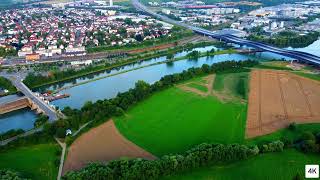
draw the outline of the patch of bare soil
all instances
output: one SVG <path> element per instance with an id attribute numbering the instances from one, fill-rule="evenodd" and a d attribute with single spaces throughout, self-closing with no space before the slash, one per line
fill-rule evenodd
<path id="1" fill-rule="evenodd" d="M 156 157 L 131 142 L 121 135 L 118 131 L 114 124 L 113 120 L 109 120 L 109 121 L 93 129 L 79 137 L 71 146 L 68 153 L 63 169 L 63 174 L 69 171 L 74 170 L 78 170 L 84 167 L 91 162 L 106 162 L 112 160 L 118 159 L 122 157 L 133 158 L 143 158 L 152 160 L 156 158 Z"/>
<path id="2" fill-rule="evenodd" d="M 291 122 L 302 123 L 320 122 L 320 83 L 317 81 L 295 75 L 291 73 L 283 71 L 265 70 L 254 70 L 251 74 L 250 84 L 249 103 L 246 130 L 246 137 L 249 138 L 271 133 L 279 129 L 287 127 Z"/>

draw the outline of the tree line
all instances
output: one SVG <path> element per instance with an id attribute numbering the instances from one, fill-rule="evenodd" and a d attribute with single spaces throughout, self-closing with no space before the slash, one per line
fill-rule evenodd
<path id="1" fill-rule="evenodd" d="M 103 122 L 108 119 L 114 116 L 121 116 L 128 108 L 141 101 L 145 99 L 154 93 L 162 90 L 166 88 L 170 87 L 179 82 L 191 79 L 195 77 L 212 73 L 227 72 L 236 72 L 251 71 L 247 68 L 257 65 L 259 63 L 257 61 L 247 60 L 245 61 L 229 61 L 217 63 L 210 66 L 205 63 L 202 67 L 196 68 L 191 68 L 180 73 L 169 75 L 163 77 L 158 81 L 153 84 L 149 84 L 143 81 L 136 82 L 135 87 L 130 89 L 126 92 L 120 93 L 114 98 L 111 99 L 99 100 L 94 103 L 90 102 L 86 102 L 81 109 L 72 109 L 69 107 L 64 108 L 62 111 L 67 117 L 66 119 L 61 119 L 52 124 L 45 124 L 44 129 L 48 134 L 57 136 L 61 138 L 65 137 L 65 133 L 67 129 L 77 130 L 81 125 L 86 123 L 90 121 L 94 121 L 96 123 Z"/>
<path id="2" fill-rule="evenodd" d="M 106 164 L 98 163 L 93 163 L 79 171 L 68 172 L 63 178 L 65 180 L 97 179 L 122 179 L 126 180 L 135 179 L 157 179 L 163 176 L 166 176 L 174 174 L 178 172 L 185 171 L 222 162 L 230 162 L 247 159 L 258 154 L 260 149 L 256 146 L 250 146 L 235 144 L 226 145 L 220 144 L 211 144 L 203 143 L 189 150 L 182 154 L 167 155 L 155 160 L 145 160 L 140 158 L 134 159 L 124 159 L 112 161 Z"/>
<path id="3" fill-rule="evenodd" d="M 288 31 L 283 31 L 285 32 L 281 32 L 273 37 L 269 38 L 266 38 L 262 36 L 256 35 L 251 35 L 247 38 L 250 40 L 257 41 L 273 45 L 283 48 L 284 47 L 289 47 L 298 48 L 305 47 L 311 44 L 315 41 L 318 40 L 319 35 L 320 37 L 320 32 L 312 32 L 305 35 L 300 35 L 294 32 Z"/>
<path id="4" fill-rule="evenodd" d="M 160 38 L 148 40 L 141 41 L 142 36 L 141 35 L 139 36 L 140 40 L 136 39 L 139 41 L 137 42 L 124 45 L 104 46 L 92 47 L 87 47 L 86 49 L 88 53 L 95 53 L 100 52 L 117 49 L 121 48 L 124 49 L 140 48 L 143 47 L 158 45 L 176 41 L 186 37 L 191 36 L 194 34 L 193 32 L 189 30 L 182 29 L 179 27 L 175 26 L 171 29 L 171 33 L 169 37 L 169 35 L 160 37 Z M 148 33 L 146 28 L 144 31 L 146 34 Z"/>

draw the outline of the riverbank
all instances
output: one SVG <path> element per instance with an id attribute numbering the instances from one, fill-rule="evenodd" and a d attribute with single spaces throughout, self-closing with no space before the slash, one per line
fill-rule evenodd
<path id="1" fill-rule="evenodd" d="M 14 94 L 18 91 L 17 90 L 8 79 L 5 78 L 0 76 L 0 97 L 8 95 Z"/>
<path id="2" fill-rule="evenodd" d="M 160 62 L 158 62 L 135 68 L 109 75 L 103 76 L 85 81 L 68 86 L 63 87 L 58 89 L 53 92 L 56 93 L 57 93 L 63 90 L 71 88 L 77 86 L 85 84 L 96 81 L 102 79 L 114 76 L 132 71 L 148 67 L 156 65 L 168 63 L 172 63 L 178 61 L 189 59 L 188 55 L 176 58 Z M 234 49 L 228 49 L 226 50 L 221 50 L 214 52 L 209 53 L 207 52 L 200 53 L 200 55 L 196 58 L 200 58 L 202 57 L 218 55 L 227 54 L 232 54 L 238 52 Z"/>
<path id="3" fill-rule="evenodd" d="M 163 56 L 168 56 L 166 55 L 177 53 L 186 49 L 189 49 L 201 47 L 220 44 L 216 42 L 198 42 L 200 43 L 192 44 L 188 44 L 181 46 L 176 47 L 172 49 L 168 49 L 163 51 L 154 51 L 150 53 L 150 52 L 143 54 L 139 54 L 134 57 L 130 57 L 122 62 L 117 63 L 110 65 L 99 65 L 94 67 L 90 66 L 83 70 L 76 71 L 74 75 L 72 75 L 59 79 L 55 80 L 51 80 L 49 77 L 45 77 L 40 75 L 33 77 L 30 79 L 28 79 L 28 75 L 25 80 L 25 84 L 30 88 L 33 89 L 38 88 L 49 85 L 74 79 L 77 78 L 104 71 L 112 70 L 112 69 L 131 64 Z M 42 83 L 36 84 L 35 81 L 40 81 L 40 80 L 44 82 Z M 86 69 L 90 69 L 87 72 Z M 62 73 L 64 72 L 59 72 Z"/>

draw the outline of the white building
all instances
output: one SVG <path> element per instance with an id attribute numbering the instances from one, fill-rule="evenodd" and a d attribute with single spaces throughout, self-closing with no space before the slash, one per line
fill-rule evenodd
<path id="1" fill-rule="evenodd" d="M 87 60 L 83 61 L 72 61 L 71 64 L 73 66 L 85 65 L 88 66 L 86 65 L 91 65 L 92 64 L 92 60 Z"/>
<path id="2" fill-rule="evenodd" d="M 171 11 L 168 9 L 162 9 L 162 13 L 167 14 L 167 15 L 171 14 Z"/>

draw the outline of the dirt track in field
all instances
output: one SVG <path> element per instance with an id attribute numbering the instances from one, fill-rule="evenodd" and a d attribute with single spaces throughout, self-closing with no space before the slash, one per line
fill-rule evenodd
<path id="1" fill-rule="evenodd" d="M 191 92 L 204 97 L 210 96 L 214 96 L 224 103 L 226 102 L 230 102 L 235 99 L 236 99 L 242 102 L 243 100 L 233 96 L 226 92 L 220 92 L 216 91 L 213 89 L 213 85 L 215 81 L 216 75 L 214 74 L 201 78 L 206 82 L 196 82 L 197 83 L 195 84 L 201 85 L 207 88 L 207 92 L 204 92 L 193 87 L 190 87 L 189 84 L 196 83 L 194 82 L 190 82 L 179 85 L 177 86 L 181 89 L 187 92 Z"/>
<path id="2" fill-rule="evenodd" d="M 213 89 L 213 85 L 215 77 L 215 73 L 214 75 L 210 75 L 203 78 L 201 79 L 206 81 L 205 83 L 203 82 L 197 82 L 197 84 L 201 85 L 207 88 L 207 92 L 204 92 L 192 87 L 187 86 L 192 83 L 194 82 L 183 83 L 185 84 L 178 85 L 179 88 L 185 91 L 194 93 L 204 97 L 211 95 L 212 89 Z"/>
<path id="3" fill-rule="evenodd" d="M 109 121 L 97 127 L 82 135 L 73 143 L 69 149 L 63 169 L 63 174 L 71 170 L 77 170 L 85 167 L 88 163 L 93 162 L 106 162 L 112 160 L 118 159 L 122 157 L 132 158 L 136 158 L 155 159 L 155 156 L 154 156 L 126 139 L 120 134 L 114 124 L 113 120 L 109 120 Z"/>
<path id="4" fill-rule="evenodd" d="M 320 82 L 302 77 L 285 71 L 263 70 L 255 70 L 251 73 L 250 86 L 249 103 L 246 130 L 246 137 L 249 138 L 271 133 L 279 129 L 287 127 L 291 122 L 302 123 L 320 122 Z"/>

